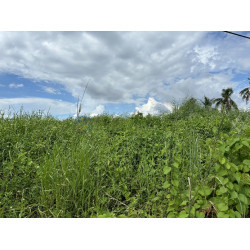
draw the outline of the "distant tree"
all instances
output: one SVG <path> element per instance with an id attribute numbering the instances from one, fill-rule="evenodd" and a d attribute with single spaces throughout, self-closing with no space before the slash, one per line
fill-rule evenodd
<path id="1" fill-rule="evenodd" d="M 214 101 L 214 99 L 209 99 L 208 97 L 204 96 L 204 102 L 202 99 L 201 101 L 204 106 L 204 108 L 209 109 L 211 109 L 212 105 Z"/>
<path id="2" fill-rule="evenodd" d="M 200 106 L 196 98 L 191 97 L 191 98 L 184 100 L 182 104 L 178 110 L 178 112 L 181 112 L 182 114 L 182 116 L 187 116 L 193 113 L 201 112 L 202 111 L 202 107 Z"/>
<path id="3" fill-rule="evenodd" d="M 220 105 L 222 113 L 224 111 L 228 112 L 229 111 L 233 108 L 233 109 L 238 110 L 237 104 L 232 100 L 231 95 L 233 94 L 233 90 L 232 88 L 222 89 L 222 97 L 220 98 L 214 99 L 213 103 L 215 103 L 215 107 L 218 108 Z"/>
<path id="4" fill-rule="evenodd" d="M 250 96 L 250 87 L 246 87 L 248 88 L 244 88 L 244 89 L 240 91 L 240 95 L 241 95 L 243 100 L 246 100 L 246 105 L 248 103 Z M 247 79 L 250 81 L 250 78 Z M 250 82 L 249 83 L 250 85 Z"/>

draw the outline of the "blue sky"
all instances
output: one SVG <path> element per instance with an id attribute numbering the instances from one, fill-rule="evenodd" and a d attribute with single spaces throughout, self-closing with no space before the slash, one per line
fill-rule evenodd
<path id="1" fill-rule="evenodd" d="M 39 110 L 49 111 L 54 116 L 60 119 L 75 115 L 77 99 L 81 96 L 87 83 L 88 87 L 84 97 L 82 113 L 94 116 L 102 113 L 117 114 L 128 114 L 138 111 L 153 114 L 171 111 L 171 104 L 174 100 L 179 102 L 187 97 L 194 97 L 200 99 L 205 95 L 211 98 L 219 97 L 223 88 L 232 87 L 235 91 L 233 98 L 241 109 L 249 108 L 241 99 L 238 92 L 243 88 L 249 86 L 247 78 L 250 77 L 250 40 L 220 32 L 158 32 L 153 32 L 0 32 L 0 110 L 5 112 L 9 110 L 18 111 L 21 106 L 28 112 Z M 249 36 L 250 32 L 237 32 Z"/>

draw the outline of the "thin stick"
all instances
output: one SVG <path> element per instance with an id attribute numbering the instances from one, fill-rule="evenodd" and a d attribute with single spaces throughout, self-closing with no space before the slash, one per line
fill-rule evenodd
<path id="1" fill-rule="evenodd" d="M 82 102 L 87 88 L 89 83 L 89 80 L 86 85 L 82 96 L 79 102 L 79 98 L 78 96 L 77 107 L 77 118 L 78 118 L 81 111 L 82 106 Z"/>
<path id="2" fill-rule="evenodd" d="M 115 200 L 121 204 L 128 207 L 128 205 L 124 203 L 113 197 L 106 192 L 104 193 L 108 196 L 109 196 L 110 199 Z"/>
<path id="3" fill-rule="evenodd" d="M 191 184 L 190 177 L 188 177 L 189 191 L 189 216 L 190 218 L 191 204 Z"/>
<path id="4" fill-rule="evenodd" d="M 189 201 L 191 201 L 191 186 L 190 177 L 188 177 L 189 189 Z"/>
<path id="5" fill-rule="evenodd" d="M 218 214 L 218 211 L 213 202 L 211 201 L 209 201 L 209 202 L 213 207 Z"/>

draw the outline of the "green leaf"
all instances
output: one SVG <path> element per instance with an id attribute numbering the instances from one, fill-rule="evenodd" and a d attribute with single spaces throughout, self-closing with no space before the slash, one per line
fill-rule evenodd
<path id="1" fill-rule="evenodd" d="M 250 160 L 244 160 L 243 163 L 244 164 L 243 171 L 245 172 L 249 172 L 250 170 Z"/>
<path id="2" fill-rule="evenodd" d="M 172 200 L 170 201 L 169 201 L 168 205 L 171 206 L 175 204 L 176 203 Z"/>
<path id="3" fill-rule="evenodd" d="M 152 199 L 152 202 L 157 202 L 155 201 L 159 200 L 159 197 L 156 197 Z"/>
<path id="4" fill-rule="evenodd" d="M 229 218 L 229 214 L 223 213 L 224 212 L 219 212 L 217 215 L 218 218 Z"/>
<path id="5" fill-rule="evenodd" d="M 235 212 L 235 210 L 234 212 L 231 208 L 229 211 L 229 217 L 231 218 L 235 218 L 236 217 Z"/>
<path id="6" fill-rule="evenodd" d="M 239 184 L 241 176 L 240 173 L 234 173 L 233 175 L 234 177 L 237 181 Z"/>
<path id="7" fill-rule="evenodd" d="M 246 214 L 246 209 L 247 205 L 246 207 L 245 205 L 241 203 L 242 204 L 238 203 L 236 206 L 236 208 L 241 215 L 242 217 L 245 212 Z"/>
<path id="8" fill-rule="evenodd" d="M 239 197 L 240 201 L 246 205 L 248 205 L 248 201 L 247 197 L 243 194 L 239 194 Z"/>
<path id="9" fill-rule="evenodd" d="M 241 147 L 242 149 L 243 145 L 238 143 L 236 144 L 235 145 L 235 150 L 238 151 Z"/>
<path id="10" fill-rule="evenodd" d="M 250 187 L 248 186 L 247 185 L 244 189 L 244 194 L 245 192 L 246 196 L 250 198 Z"/>
<path id="11" fill-rule="evenodd" d="M 127 218 L 129 217 L 123 214 L 116 216 L 119 218 Z"/>
<path id="12" fill-rule="evenodd" d="M 231 167 L 233 167 L 235 171 L 238 171 L 239 170 L 238 166 L 237 166 L 233 163 L 232 162 L 230 163 Z"/>
<path id="13" fill-rule="evenodd" d="M 215 192 L 217 193 L 215 194 L 220 195 L 225 193 L 229 190 L 223 186 L 219 188 L 220 189 Z"/>
<path id="14" fill-rule="evenodd" d="M 250 160 L 246 160 L 248 159 L 244 160 L 243 159 L 243 163 L 248 166 L 250 167 Z"/>
<path id="15" fill-rule="evenodd" d="M 165 166 L 163 170 L 165 175 L 166 175 L 171 171 L 171 167 Z"/>
<path id="16" fill-rule="evenodd" d="M 179 163 L 178 162 L 174 162 L 173 165 L 176 169 L 177 168 L 179 167 Z"/>
<path id="17" fill-rule="evenodd" d="M 239 197 L 238 196 L 237 192 L 233 191 L 232 193 L 231 191 L 231 199 L 235 199 Z"/>
<path id="18" fill-rule="evenodd" d="M 190 216 L 195 217 L 195 208 L 193 206 L 190 211 Z"/>
<path id="19" fill-rule="evenodd" d="M 196 203 L 192 206 L 196 209 L 199 208 L 200 208 L 201 205 Z"/>
<path id="20" fill-rule="evenodd" d="M 229 146 L 231 147 L 232 146 L 241 139 L 237 138 L 235 138 L 234 140 L 230 142 Z"/>
<path id="21" fill-rule="evenodd" d="M 236 218 L 241 218 L 242 217 L 240 213 L 238 211 L 234 211 Z"/>
<path id="22" fill-rule="evenodd" d="M 244 140 L 243 142 L 242 140 L 242 144 L 249 148 L 250 150 L 250 146 L 248 142 Z"/>
<path id="23" fill-rule="evenodd" d="M 181 206 L 185 206 L 187 203 L 187 201 L 185 200 L 179 205 Z"/>
<path id="24" fill-rule="evenodd" d="M 178 192 L 175 188 L 171 188 L 170 191 L 171 194 L 175 196 L 179 193 Z"/>
<path id="25" fill-rule="evenodd" d="M 179 214 L 178 218 L 187 218 L 189 216 L 185 211 L 181 211 Z"/>
<path id="26" fill-rule="evenodd" d="M 235 191 L 239 192 L 240 188 L 240 186 L 239 185 L 235 183 L 234 185 L 234 189 Z"/>
<path id="27" fill-rule="evenodd" d="M 205 216 L 206 215 L 202 212 L 196 211 L 196 217 L 199 218 L 204 218 Z"/>
<path id="28" fill-rule="evenodd" d="M 105 213 L 107 214 L 103 214 L 96 216 L 99 218 L 113 218 L 116 216 L 112 213 Z"/>
<path id="29" fill-rule="evenodd" d="M 228 210 L 228 206 L 224 203 L 219 203 L 217 206 L 221 213 L 222 212 L 227 211 Z"/>
<path id="30" fill-rule="evenodd" d="M 245 165 L 243 167 L 243 172 L 247 173 L 248 171 L 249 173 L 250 167 L 246 165 Z"/>
<path id="31" fill-rule="evenodd" d="M 222 165 L 225 164 L 226 160 L 223 156 L 222 158 L 219 159 L 219 161 Z"/>
<path id="32" fill-rule="evenodd" d="M 228 182 L 226 186 L 228 188 L 231 190 L 233 190 L 234 186 L 232 182 Z"/>
<path id="33" fill-rule="evenodd" d="M 224 176 L 228 174 L 228 171 L 224 169 L 218 172 L 218 176 Z"/>
<path id="34" fill-rule="evenodd" d="M 229 180 L 230 179 L 226 178 L 221 177 L 220 179 L 223 185 L 226 185 L 228 182 Z"/>
<path id="35" fill-rule="evenodd" d="M 199 193 L 200 194 L 203 196 L 207 196 L 211 194 L 213 190 L 213 189 L 207 186 L 204 186 L 200 188 Z"/>
<path id="36" fill-rule="evenodd" d="M 247 136 L 250 136 L 250 127 L 249 127 L 245 129 L 245 132 Z"/>
<path id="37" fill-rule="evenodd" d="M 172 180 L 172 182 L 170 182 L 174 185 L 172 186 L 178 187 L 179 183 L 179 181 L 177 180 Z"/>
<path id="38" fill-rule="evenodd" d="M 166 189 L 170 187 L 170 185 L 168 181 L 165 181 L 163 185 L 163 188 Z"/>
<path id="39" fill-rule="evenodd" d="M 212 130 L 212 131 L 215 135 L 218 131 L 217 127 L 213 127 Z"/>
<path id="40" fill-rule="evenodd" d="M 174 212 L 170 212 L 167 217 L 168 218 L 176 218 L 175 213 Z"/>

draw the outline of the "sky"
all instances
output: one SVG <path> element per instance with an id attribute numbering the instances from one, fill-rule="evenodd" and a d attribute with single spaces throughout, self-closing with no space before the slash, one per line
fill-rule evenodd
<path id="1" fill-rule="evenodd" d="M 63 32 L 13 32 L 1 31 L 0 36 L 0 110 L 4 112 L 18 112 L 21 107 L 27 112 L 41 110 L 52 115 L 57 118 L 62 119 L 76 115 L 77 100 L 82 97 L 85 88 L 88 83 L 82 105 L 82 114 L 93 116 L 105 113 L 115 115 L 139 113 L 157 115 L 163 112 L 171 112 L 173 101 L 179 103 L 186 98 L 193 97 L 201 100 L 205 96 L 212 98 L 217 98 L 221 96 L 222 89 L 231 87 L 234 91 L 233 98 L 241 109 L 249 108 L 239 95 L 240 90 L 249 86 L 250 70 L 250 40 L 222 32 L 200 31 L 190 32 L 186 31 L 142 32 L 137 31 L 129 32 L 102 31 L 86 32 L 73 31 Z M 236 32 L 250 37 L 250 31 Z"/>

